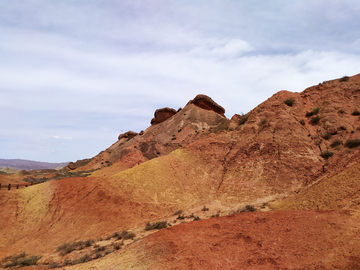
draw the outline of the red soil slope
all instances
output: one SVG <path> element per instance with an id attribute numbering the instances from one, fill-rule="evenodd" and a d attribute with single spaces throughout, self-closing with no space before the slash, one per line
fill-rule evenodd
<path id="1" fill-rule="evenodd" d="M 265 269 L 360 269 L 360 217 L 349 211 L 313 211 L 281 211 L 246 213 L 242 213 L 229 216 L 197 221 L 179 225 L 168 228 L 146 237 L 130 245 L 124 250 L 118 251 L 106 258 L 81 265 L 71 267 L 68 269 Z"/>

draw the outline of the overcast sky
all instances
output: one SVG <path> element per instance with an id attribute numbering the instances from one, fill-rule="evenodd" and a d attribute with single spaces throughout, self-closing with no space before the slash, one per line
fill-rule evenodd
<path id="1" fill-rule="evenodd" d="M 272 0 L 142 0 L 62 0 L 0 0 L 0 158 L 12 159 L 17 158 L 53 162 L 73 161 L 94 156 L 115 142 L 119 134 L 131 130 L 138 132 L 147 128 L 156 109 L 165 107 L 178 108 L 183 107 L 198 94 L 205 94 L 224 107 L 228 118 L 237 113 L 245 113 L 281 90 L 299 92 L 308 87 L 324 81 L 360 73 L 360 1 L 356 0 Z"/>

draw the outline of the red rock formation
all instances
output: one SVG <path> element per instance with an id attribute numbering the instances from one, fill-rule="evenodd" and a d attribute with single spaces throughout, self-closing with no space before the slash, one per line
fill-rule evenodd
<path id="1" fill-rule="evenodd" d="M 163 122 L 171 117 L 177 113 L 177 111 L 176 110 L 171 108 L 166 107 L 164 108 L 155 110 L 154 117 L 151 121 L 151 125 L 155 125 L 160 123 Z"/>
<path id="2" fill-rule="evenodd" d="M 211 98 L 205 95 L 201 94 L 199 94 L 192 100 L 187 103 L 189 104 L 193 104 L 203 109 L 207 110 L 211 110 L 223 116 L 224 116 L 225 112 L 225 109 L 212 100 Z"/>
<path id="3" fill-rule="evenodd" d="M 137 133 L 132 131 L 128 131 L 128 132 L 121 134 L 118 136 L 118 140 L 122 139 L 123 138 L 127 139 L 128 140 L 129 140 L 133 138 L 139 134 Z"/>

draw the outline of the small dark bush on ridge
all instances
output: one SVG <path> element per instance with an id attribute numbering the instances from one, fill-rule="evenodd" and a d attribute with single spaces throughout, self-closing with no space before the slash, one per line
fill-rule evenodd
<path id="1" fill-rule="evenodd" d="M 350 139 L 345 142 L 344 146 L 348 148 L 354 148 L 360 146 L 360 140 L 356 138 L 357 139 L 352 140 Z"/>
<path id="2" fill-rule="evenodd" d="M 335 147 L 342 144 L 342 141 L 339 139 L 335 139 L 335 141 L 334 139 L 330 145 L 330 147 Z"/>
<path id="3" fill-rule="evenodd" d="M 136 237 L 136 234 L 135 233 L 129 232 L 125 230 L 118 236 L 119 241 L 121 239 L 127 240 L 128 239 L 132 239 Z"/>
<path id="4" fill-rule="evenodd" d="M 291 107 L 292 107 L 294 102 L 294 98 L 289 98 L 283 101 L 286 105 L 287 105 Z"/>
<path id="5" fill-rule="evenodd" d="M 349 80 L 349 77 L 348 76 L 344 76 L 338 80 L 341 82 L 344 82 Z"/>
<path id="6" fill-rule="evenodd" d="M 318 114 L 320 110 L 320 107 L 318 107 L 314 108 L 311 112 L 306 112 L 306 117 L 308 117 Z"/>
<path id="7" fill-rule="evenodd" d="M 150 230 L 154 230 L 156 229 L 158 230 L 163 229 L 167 227 L 167 221 L 161 221 L 159 222 L 151 223 L 149 222 L 146 224 L 145 229 L 146 231 Z"/>
<path id="8" fill-rule="evenodd" d="M 197 217 L 194 217 L 193 221 L 201 220 L 199 216 L 195 216 Z"/>
<path id="9" fill-rule="evenodd" d="M 326 160 L 332 156 L 333 156 L 333 152 L 327 150 L 323 152 L 319 155 L 323 158 L 326 159 Z"/>
<path id="10" fill-rule="evenodd" d="M 201 211 L 206 212 L 204 211 L 209 211 L 209 207 L 208 209 L 205 205 L 201 210 Z"/>
<path id="11" fill-rule="evenodd" d="M 238 124 L 239 126 L 245 124 L 245 123 L 248 119 L 249 115 L 243 115 L 242 117 L 238 122 Z"/>
<path id="12" fill-rule="evenodd" d="M 356 116 L 360 115 L 360 112 L 358 110 L 354 110 L 351 114 L 351 115 Z"/>
<path id="13" fill-rule="evenodd" d="M 327 133 L 323 136 L 321 137 L 326 140 L 327 140 L 331 138 L 331 134 L 329 133 Z"/>
<path id="14" fill-rule="evenodd" d="M 241 209 L 240 212 L 240 213 L 247 212 L 255 212 L 256 210 L 256 208 L 251 205 L 246 205 L 245 208 Z"/>
<path id="15" fill-rule="evenodd" d="M 319 122 L 320 118 L 320 116 L 315 116 L 310 119 L 311 124 L 317 124 Z"/>

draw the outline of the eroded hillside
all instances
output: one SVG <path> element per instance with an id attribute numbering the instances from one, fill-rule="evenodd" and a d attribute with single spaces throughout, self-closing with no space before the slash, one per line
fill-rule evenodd
<path id="1" fill-rule="evenodd" d="M 66 257 L 52 256 L 59 245 L 75 241 L 103 238 L 115 232 L 124 230 L 135 233 L 137 241 L 99 260 L 72 268 L 87 269 L 90 263 L 96 269 L 116 269 L 123 263 L 137 269 L 167 269 L 171 261 L 176 267 L 209 269 L 210 264 L 219 270 L 224 263 L 229 270 L 244 264 L 250 269 L 274 269 L 281 267 L 304 267 L 330 269 L 341 267 L 352 269 L 360 265 L 359 241 L 359 187 L 358 183 L 360 132 L 360 74 L 352 77 L 325 82 L 299 93 L 280 91 L 245 115 L 236 115 L 230 120 L 223 116 L 223 108 L 207 97 L 201 96 L 188 103 L 184 108 L 177 111 L 167 108 L 157 111 L 150 127 L 141 133 L 130 132 L 120 135 L 116 143 L 89 161 L 74 163 L 66 169 L 75 172 L 96 170 L 87 177 L 74 177 L 52 181 L 17 190 L 1 191 L 0 204 L 0 257 L 24 251 L 30 254 L 44 255 L 42 263 L 56 262 L 63 266 Z M 173 226 L 150 236 L 144 230 L 146 222 L 162 221 Z M 246 206 L 251 205 L 261 211 L 273 209 L 295 209 L 298 211 L 270 211 L 224 217 Z M 185 221 L 191 221 L 197 217 L 205 219 L 211 216 L 219 218 L 174 226 Z M 151 250 L 163 245 L 165 250 L 154 255 Z M 174 215 L 177 210 L 182 210 L 183 217 Z M 245 244 L 250 246 L 243 250 L 238 247 Z M 244 232 L 237 238 L 240 227 Z M 329 211 L 302 211 L 324 209 Z"/>

